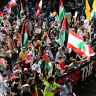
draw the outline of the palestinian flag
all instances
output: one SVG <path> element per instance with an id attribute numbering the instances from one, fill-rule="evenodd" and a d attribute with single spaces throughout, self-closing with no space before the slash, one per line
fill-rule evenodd
<path id="1" fill-rule="evenodd" d="M 6 63 L 4 58 L 0 58 L 0 68 L 6 68 Z"/>
<path id="2" fill-rule="evenodd" d="M 27 48 L 28 46 L 28 37 L 26 24 L 25 25 L 25 29 L 24 32 L 25 30 L 24 35 L 23 47 Z"/>
<path id="3" fill-rule="evenodd" d="M 23 6 L 21 1 L 19 5 L 19 9 L 17 17 L 19 19 L 16 21 L 21 23 L 22 19 L 21 16 L 22 12 L 23 14 L 24 12 Z"/>
<path id="4" fill-rule="evenodd" d="M 83 39 L 76 34 L 76 33 L 71 30 L 70 29 L 68 40 L 68 44 L 67 48 L 69 48 L 73 49 L 73 51 L 82 56 L 93 56 L 94 54 L 94 52 L 89 45 L 86 44 Z"/>
<path id="5" fill-rule="evenodd" d="M 11 8 L 16 5 L 16 1 L 15 0 L 11 0 L 8 8 L 8 14 L 9 16 L 11 12 Z"/>
<path id="6" fill-rule="evenodd" d="M 19 41 L 22 41 L 22 47 L 23 47 L 27 48 L 28 46 L 28 37 L 26 24 L 24 24 L 21 32 L 21 40 Z"/>
<path id="7" fill-rule="evenodd" d="M 44 56 L 45 64 L 45 68 L 48 68 L 46 69 L 51 70 L 52 69 L 51 64 L 49 58 L 44 51 Z"/>
<path id="8" fill-rule="evenodd" d="M 21 1 L 21 11 L 20 12 L 21 14 L 25 12 L 24 11 L 23 6 Z"/>
<path id="9" fill-rule="evenodd" d="M 67 31 L 68 31 L 68 22 L 67 22 L 67 19 L 65 15 L 64 20 L 61 28 L 61 31 L 60 31 L 60 39 L 58 40 L 58 43 L 61 46 L 64 44 L 65 46 L 67 46 L 67 40 L 68 40 L 68 32 Z M 66 40 L 66 43 L 65 40 Z M 60 40 L 60 41 L 59 41 Z M 65 43 L 65 44 L 64 43 Z"/>
<path id="10" fill-rule="evenodd" d="M 86 8 L 86 0 L 83 0 L 82 2 L 81 9 L 82 7 L 81 14 L 83 14 L 85 12 Z"/>
<path id="11" fill-rule="evenodd" d="M 20 41 L 22 41 L 22 47 L 23 47 L 24 35 L 25 28 L 25 24 L 24 23 L 21 33 Z"/>
<path id="12" fill-rule="evenodd" d="M 37 17 L 41 12 L 42 4 L 42 0 L 41 0 L 38 6 L 38 9 L 35 17 Z"/>
<path id="13" fill-rule="evenodd" d="M 2 12 L 1 10 L 0 13 L 0 23 L 3 23 L 4 17 L 3 13 Z"/>
<path id="14" fill-rule="evenodd" d="M 64 8 L 62 0 L 60 0 L 60 4 L 59 13 L 59 22 L 61 23 L 64 17 L 66 12 L 65 13 L 65 8 Z"/>

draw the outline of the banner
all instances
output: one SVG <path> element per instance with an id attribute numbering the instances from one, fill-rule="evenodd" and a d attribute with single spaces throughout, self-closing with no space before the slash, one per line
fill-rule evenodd
<path id="1" fill-rule="evenodd" d="M 73 79 L 73 88 L 79 86 L 85 81 L 89 78 L 91 78 L 89 77 L 93 75 L 92 74 L 94 71 L 94 67 L 93 69 L 94 63 L 94 61 L 90 62 L 88 62 L 81 66 L 77 69 L 72 70 L 72 71 L 65 75 L 60 76 L 62 77 L 56 78 L 56 83 L 61 84 L 59 85 L 64 85 L 64 80 L 65 82 L 66 78 L 70 78 Z"/>

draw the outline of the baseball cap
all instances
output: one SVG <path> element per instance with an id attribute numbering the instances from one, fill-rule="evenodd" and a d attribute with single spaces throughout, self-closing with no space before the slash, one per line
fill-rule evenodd
<path id="1" fill-rule="evenodd" d="M 68 78 L 64 81 L 67 82 L 73 82 L 73 80 L 69 78 Z"/>
<path id="2" fill-rule="evenodd" d="M 30 87 L 30 85 L 28 84 L 25 84 L 21 87 L 25 88 L 23 87 Z"/>
<path id="3" fill-rule="evenodd" d="M 24 68 L 24 71 L 28 71 L 28 69 L 26 68 Z"/>

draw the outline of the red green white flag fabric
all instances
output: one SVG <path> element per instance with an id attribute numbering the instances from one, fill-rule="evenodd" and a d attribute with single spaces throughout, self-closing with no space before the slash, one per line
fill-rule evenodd
<path id="1" fill-rule="evenodd" d="M 28 46 L 28 37 L 26 24 L 25 25 L 25 29 L 24 38 L 23 47 L 27 48 Z"/>
<path id="2" fill-rule="evenodd" d="M 22 46 L 23 48 L 23 43 L 24 37 L 25 27 L 25 23 L 22 28 L 20 40 L 18 41 L 22 42 Z"/>
<path id="3" fill-rule="evenodd" d="M 42 0 L 41 0 L 39 4 L 38 5 L 38 9 L 35 17 L 37 17 L 41 12 L 42 4 Z"/>
<path id="4" fill-rule="evenodd" d="M 15 0 L 11 0 L 8 8 L 8 14 L 9 16 L 11 12 L 11 8 L 16 5 L 16 1 Z"/>
<path id="5" fill-rule="evenodd" d="M 45 68 L 47 68 L 49 70 L 53 69 L 52 68 L 49 58 L 44 51 L 44 56 L 45 64 Z"/>
<path id="6" fill-rule="evenodd" d="M 0 68 L 6 68 L 6 66 L 5 59 L 4 58 L 0 58 Z"/>
<path id="7" fill-rule="evenodd" d="M 0 13 L 0 23 L 3 23 L 4 17 L 3 13 L 2 12 L 1 10 Z"/>
<path id="8" fill-rule="evenodd" d="M 22 47 L 25 47 L 27 50 L 28 44 L 28 37 L 26 24 L 24 24 L 21 32 L 21 36 L 20 41 L 22 41 Z"/>
<path id="9" fill-rule="evenodd" d="M 65 15 L 64 20 L 61 27 L 60 36 L 58 40 L 56 42 L 61 46 L 64 44 L 66 46 L 68 45 L 66 44 L 68 40 L 68 31 L 67 33 L 68 29 L 68 24 L 66 16 Z M 66 41 L 66 42 L 65 43 L 65 41 Z"/>
<path id="10" fill-rule="evenodd" d="M 20 11 L 21 14 L 25 12 L 24 11 L 23 6 L 21 1 L 21 13 Z"/>
<path id="11" fill-rule="evenodd" d="M 68 30 L 68 28 L 66 16 L 65 15 L 64 20 L 61 28 L 60 35 L 60 45 L 61 47 L 64 43 L 65 42 L 65 38 L 66 30 Z"/>
<path id="12" fill-rule="evenodd" d="M 91 56 L 94 56 L 95 53 L 94 52 L 90 46 L 85 43 L 83 39 L 76 34 L 76 33 L 71 30 L 69 32 L 68 43 L 67 48 L 69 48 L 73 49 L 73 51 L 82 56 L 89 56 L 87 57 Z"/>
<path id="13" fill-rule="evenodd" d="M 64 8 L 62 0 L 60 0 L 60 4 L 59 13 L 59 22 L 61 23 L 64 17 L 66 12 L 65 13 L 65 8 Z"/>
<path id="14" fill-rule="evenodd" d="M 86 0 L 82 0 L 81 10 L 82 8 L 81 13 L 82 14 L 85 12 L 86 8 Z"/>

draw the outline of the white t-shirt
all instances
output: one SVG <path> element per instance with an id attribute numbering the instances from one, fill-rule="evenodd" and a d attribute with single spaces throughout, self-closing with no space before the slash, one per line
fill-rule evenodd
<path id="1" fill-rule="evenodd" d="M 39 73 L 41 74 L 41 68 L 40 64 L 41 66 L 41 61 L 39 61 L 38 64 L 34 63 L 34 66 L 33 64 L 32 69 L 34 69 Z"/>

